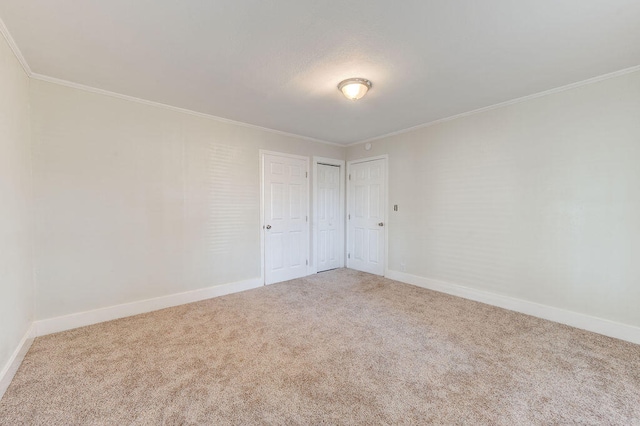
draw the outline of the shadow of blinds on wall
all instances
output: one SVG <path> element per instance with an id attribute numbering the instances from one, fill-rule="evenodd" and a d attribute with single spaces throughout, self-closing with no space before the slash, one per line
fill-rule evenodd
<path id="1" fill-rule="evenodd" d="M 236 146 L 212 142 L 205 145 L 199 144 L 187 145 L 187 172 L 185 184 L 186 207 L 185 218 L 187 230 L 185 238 L 191 239 L 184 245 L 191 250 L 184 253 L 185 275 L 200 286 L 208 286 L 251 278 L 260 276 L 259 189 L 257 150 L 249 147 Z"/>

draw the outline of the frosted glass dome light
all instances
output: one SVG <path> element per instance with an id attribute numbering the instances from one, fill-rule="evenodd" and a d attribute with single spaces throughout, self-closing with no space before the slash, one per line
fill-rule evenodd
<path id="1" fill-rule="evenodd" d="M 343 93 L 346 98 L 354 101 L 359 99 L 363 97 L 368 91 L 372 87 L 372 83 L 368 80 L 363 78 L 351 78 L 341 81 L 338 85 L 338 89 Z"/>

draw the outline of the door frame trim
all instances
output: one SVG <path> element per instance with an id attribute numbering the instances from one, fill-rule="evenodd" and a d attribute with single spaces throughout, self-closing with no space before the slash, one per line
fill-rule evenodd
<path id="1" fill-rule="evenodd" d="M 369 157 L 352 160 L 347 162 L 347 175 L 351 174 L 351 169 L 352 165 L 377 160 L 383 160 L 385 165 L 384 192 L 385 192 L 384 199 L 384 208 L 385 220 L 384 233 L 385 243 L 383 247 L 384 252 L 383 257 L 384 261 L 383 276 L 387 276 L 389 271 L 388 267 L 389 225 L 390 214 L 389 201 L 389 177 L 390 173 L 389 168 L 389 158 L 388 154 L 385 154 L 377 156 Z M 346 218 L 348 207 L 348 202 L 350 193 L 348 181 L 346 181 L 346 204 L 345 217 L 346 225 L 345 229 L 346 239 L 345 254 L 349 252 L 350 245 L 349 232 L 349 222 Z M 347 257 L 346 264 L 348 269 L 350 266 L 350 262 Z"/>
<path id="2" fill-rule="evenodd" d="M 273 155 L 297 159 L 305 161 L 307 176 L 307 201 L 306 205 L 307 215 L 310 215 L 311 208 L 310 203 L 311 198 L 309 180 L 310 182 L 309 171 L 309 157 L 298 155 L 274 151 L 259 149 L 259 169 L 260 191 L 260 216 L 259 220 L 260 240 L 261 278 L 262 285 L 266 285 L 265 256 L 265 232 L 264 213 L 265 209 L 264 202 L 264 159 L 265 155 Z M 306 229 L 308 241 L 307 248 L 307 256 L 310 257 L 311 251 L 311 242 L 310 221 L 308 219 Z M 309 275 L 310 265 L 306 265 L 306 275 Z"/>
<path id="3" fill-rule="evenodd" d="M 317 194 L 318 196 L 317 186 L 318 164 L 322 164 L 340 167 L 340 174 L 339 181 L 340 185 L 339 192 L 340 196 L 339 209 L 339 215 L 340 221 L 338 233 L 341 239 L 342 253 L 339 267 L 345 267 L 346 251 L 346 228 L 345 224 L 346 212 L 346 164 L 344 160 L 339 160 L 325 157 L 313 156 L 312 163 L 313 170 L 312 175 L 313 182 L 312 205 L 312 233 L 313 241 L 312 245 L 313 253 L 313 264 L 312 273 L 318 272 L 318 214 L 317 209 L 318 205 Z"/>

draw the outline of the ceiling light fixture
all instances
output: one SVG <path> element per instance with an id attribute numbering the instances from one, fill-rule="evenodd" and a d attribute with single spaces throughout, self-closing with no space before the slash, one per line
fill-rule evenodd
<path id="1" fill-rule="evenodd" d="M 338 89 L 343 93 L 346 98 L 354 101 L 359 99 L 363 97 L 368 91 L 372 87 L 372 83 L 368 80 L 363 78 L 350 78 L 340 82 L 338 85 Z"/>

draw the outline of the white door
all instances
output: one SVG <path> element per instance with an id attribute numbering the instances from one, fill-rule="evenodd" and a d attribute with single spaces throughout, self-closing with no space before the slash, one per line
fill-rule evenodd
<path id="1" fill-rule="evenodd" d="M 263 175 L 265 255 L 265 285 L 301 277 L 307 275 L 309 243 L 308 210 L 308 160 L 298 158 L 268 154 L 263 154 Z"/>
<path id="2" fill-rule="evenodd" d="M 385 239 L 385 184 L 386 180 L 385 159 L 380 159 L 350 164 L 348 185 L 349 189 L 348 210 L 348 237 L 349 243 L 347 261 L 350 268 L 379 275 L 384 275 Z"/>
<path id="3" fill-rule="evenodd" d="M 316 246 L 318 251 L 317 258 L 317 271 L 320 272 L 340 267 L 343 256 L 343 244 L 340 235 L 340 226 L 341 222 L 340 213 L 340 166 L 317 164 L 317 210 L 318 240 Z"/>

